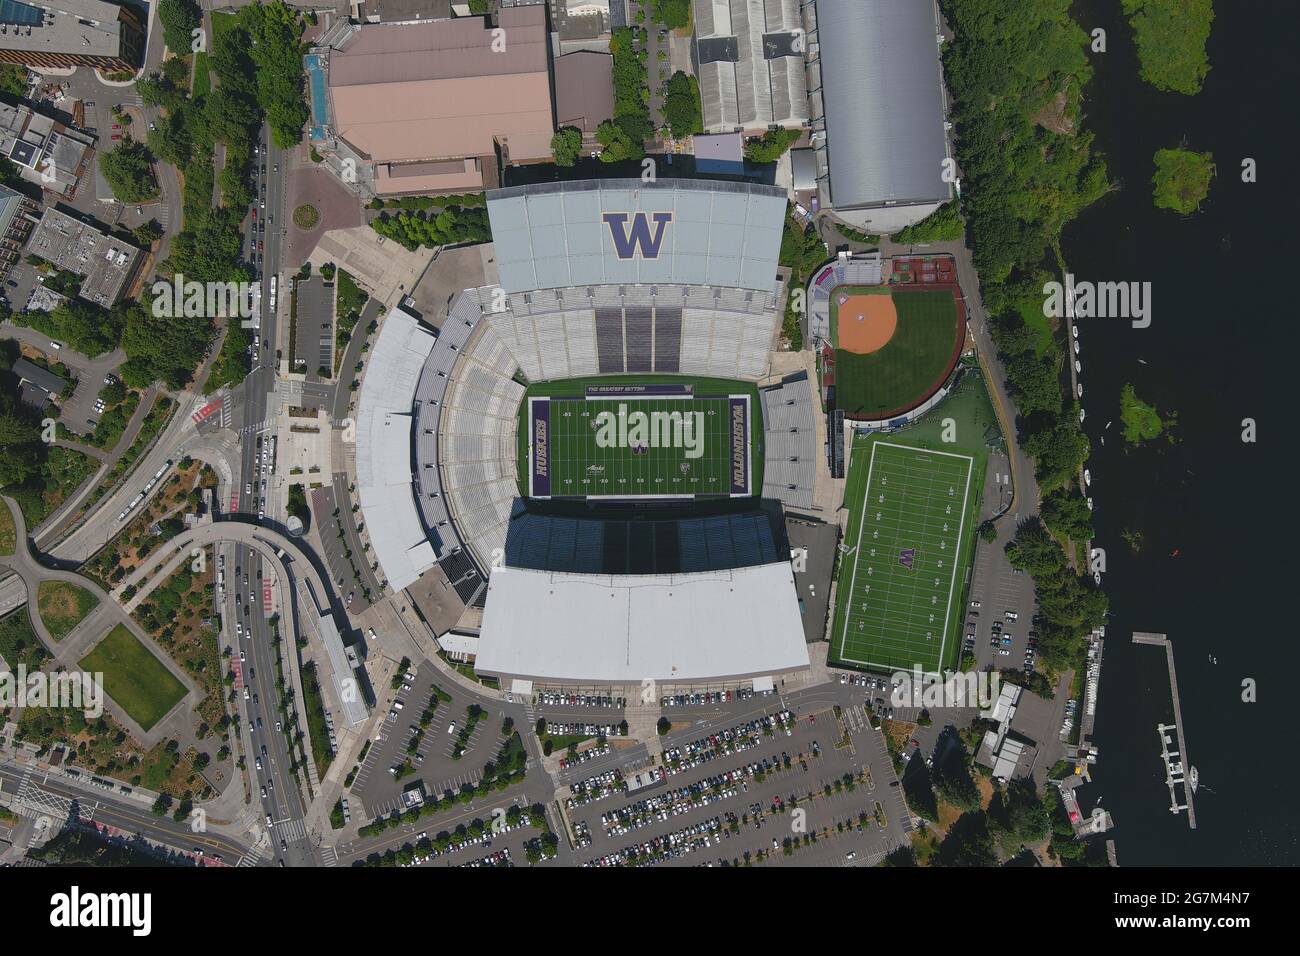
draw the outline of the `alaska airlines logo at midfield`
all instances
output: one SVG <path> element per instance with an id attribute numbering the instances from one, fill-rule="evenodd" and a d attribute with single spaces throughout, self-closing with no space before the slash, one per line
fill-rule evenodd
<path id="1" fill-rule="evenodd" d="M 625 260 L 635 258 L 638 253 L 643 259 L 658 259 L 667 224 L 672 221 L 673 214 L 669 212 L 636 212 L 629 217 L 629 213 L 603 213 L 602 220 L 608 225 L 618 259 Z M 654 225 L 653 234 L 650 223 L 652 218 Z M 632 221 L 629 229 L 628 222 L 630 217 Z"/>

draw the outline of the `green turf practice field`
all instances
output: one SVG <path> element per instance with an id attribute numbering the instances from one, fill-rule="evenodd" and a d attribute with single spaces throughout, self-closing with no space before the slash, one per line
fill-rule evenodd
<path id="1" fill-rule="evenodd" d="M 527 401 L 530 440 L 528 467 L 530 497 L 581 497 L 590 498 L 744 496 L 753 494 L 750 435 L 753 410 L 749 394 L 695 394 L 688 385 L 644 385 L 638 386 L 599 385 L 590 387 L 584 397 L 531 396 Z"/>
<path id="2" fill-rule="evenodd" d="M 93 673 L 102 672 L 104 690 L 143 730 L 148 731 L 185 696 L 186 688 L 124 625 L 118 624 L 80 661 L 81 670 Z"/>
<path id="3" fill-rule="evenodd" d="M 855 443 L 845 501 L 852 512 L 844 542 L 839 579 L 841 609 L 832 632 L 833 657 L 849 664 L 880 669 L 940 669 L 960 639 L 953 609 L 961 600 L 969 562 L 971 496 L 974 492 L 974 456 L 909 446 L 874 437 Z"/>
<path id="4" fill-rule="evenodd" d="M 837 408 L 864 419 L 885 418 L 916 406 L 940 385 L 954 363 L 958 346 L 965 336 L 951 291 L 918 291 L 893 291 L 892 298 L 897 314 L 897 328 L 887 343 L 869 354 L 859 354 L 837 346 L 835 352 L 835 392 Z M 833 340 L 838 341 L 838 306 L 832 293 L 831 324 Z M 845 286 L 835 290 L 851 294 L 864 293 L 874 287 L 859 289 Z"/>

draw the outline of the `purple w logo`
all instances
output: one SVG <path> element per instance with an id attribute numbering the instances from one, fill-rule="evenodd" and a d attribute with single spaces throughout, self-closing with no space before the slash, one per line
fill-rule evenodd
<path id="1" fill-rule="evenodd" d="M 631 229 L 627 227 L 628 213 L 604 213 L 601 219 L 608 225 L 618 258 L 624 260 L 634 258 L 639 250 L 641 257 L 647 259 L 658 258 L 666 226 L 672 219 L 672 212 L 644 213 L 633 213 Z M 655 229 L 652 236 L 649 217 L 653 218 Z"/>

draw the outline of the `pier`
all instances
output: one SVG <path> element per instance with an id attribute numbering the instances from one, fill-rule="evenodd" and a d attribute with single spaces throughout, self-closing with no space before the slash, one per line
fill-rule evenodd
<path id="1" fill-rule="evenodd" d="M 1159 724 L 1157 728 L 1161 743 L 1161 755 L 1166 768 L 1166 782 L 1170 792 L 1171 812 L 1177 814 L 1185 809 L 1190 829 L 1197 829 L 1192 789 L 1188 776 L 1191 766 L 1186 745 L 1175 666 L 1172 643 L 1165 634 L 1134 632 L 1133 643 L 1165 647 L 1174 716 L 1173 725 Z M 1178 789 L 1181 785 L 1183 802 L 1179 804 Z M 1173 731 L 1172 738 L 1167 731 Z"/>

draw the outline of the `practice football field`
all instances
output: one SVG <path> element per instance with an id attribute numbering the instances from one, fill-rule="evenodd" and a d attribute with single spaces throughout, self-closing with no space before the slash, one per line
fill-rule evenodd
<path id="1" fill-rule="evenodd" d="M 624 397 L 576 398 L 530 397 L 529 493 L 534 497 L 688 497 L 708 495 L 750 495 L 750 404 L 748 396 L 688 397 Z"/>
<path id="2" fill-rule="evenodd" d="M 871 668 L 939 671 L 948 659 L 959 628 L 952 608 L 964 583 L 970 558 L 961 545 L 973 529 L 967 528 L 974 458 L 967 456 L 875 440 L 868 447 L 856 447 L 844 503 L 853 511 L 842 547 L 844 551 L 838 578 L 841 610 L 832 633 L 832 657 L 847 663 Z"/>

